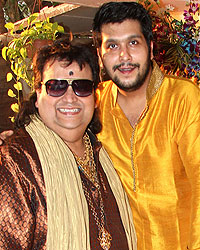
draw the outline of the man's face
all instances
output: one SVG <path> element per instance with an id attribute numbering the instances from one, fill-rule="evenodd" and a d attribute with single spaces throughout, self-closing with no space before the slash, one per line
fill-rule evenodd
<path id="1" fill-rule="evenodd" d="M 43 121 L 46 125 L 60 136 L 64 141 L 69 139 L 73 134 L 79 137 L 78 135 L 82 136 L 85 130 L 92 118 L 94 110 L 95 104 L 94 97 L 94 93 L 86 97 L 80 97 L 76 95 L 73 91 L 71 86 L 69 86 L 66 92 L 62 96 L 58 97 L 52 97 L 47 94 L 45 85 L 41 85 L 41 90 L 37 90 L 37 97 L 36 106 Z M 81 71 L 79 65 L 75 62 L 68 66 L 63 66 L 67 62 L 60 62 L 56 60 L 52 65 L 52 61 L 46 63 L 43 74 L 43 82 L 45 83 L 51 79 L 87 79 L 92 80 L 92 73 L 90 67 L 86 64 Z"/>
<path id="2" fill-rule="evenodd" d="M 101 29 L 102 44 L 99 50 L 99 54 L 106 70 L 108 74 L 115 83 L 119 88 L 128 92 L 136 90 L 141 87 L 150 75 L 150 61 L 153 57 L 152 52 L 153 46 L 151 42 L 151 50 L 150 52 L 144 36 L 141 29 L 139 21 L 127 19 L 121 23 L 112 23 L 104 24 Z"/>

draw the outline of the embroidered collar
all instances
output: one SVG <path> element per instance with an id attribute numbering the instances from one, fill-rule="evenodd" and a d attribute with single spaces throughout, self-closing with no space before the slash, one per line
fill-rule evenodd
<path id="1" fill-rule="evenodd" d="M 151 76 L 149 83 L 147 87 L 146 96 L 147 102 L 151 100 L 154 95 L 156 94 L 162 83 L 164 78 L 164 75 L 160 69 L 157 63 L 153 60 L 153 68 Z"/>

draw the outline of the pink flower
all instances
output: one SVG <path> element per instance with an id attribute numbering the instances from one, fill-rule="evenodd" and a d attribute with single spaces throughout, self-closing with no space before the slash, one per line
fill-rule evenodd
<path id="1" fill-rule="evenodd" d="M 194 13 L 195 14 L 199 9 L 198 3 L 194 4 L 196 3 L 194 3 L 190 5 L 189 13 Z"/>

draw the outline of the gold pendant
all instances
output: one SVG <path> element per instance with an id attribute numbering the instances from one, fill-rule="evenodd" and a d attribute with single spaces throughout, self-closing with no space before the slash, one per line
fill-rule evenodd
<path id="1" fill-rule="evenodd" d="M 112 237 L 107 230 L 103 227 L 100 231 L 99 233 L 99 237 L 98 239 L 100 242 L 100 246 L 103 248 L 101 249 L 108 250 L 109 250 L 111 246 L 111 243 Z"/>

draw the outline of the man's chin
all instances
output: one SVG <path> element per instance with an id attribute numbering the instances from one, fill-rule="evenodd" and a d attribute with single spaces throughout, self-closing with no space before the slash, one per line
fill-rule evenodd
<path id="1" fill-rule="evenodd" d="M 126 92 L 130 92 L 138 90 L 144 83 L 144 81 L 140 82 L 133 82 L 130 84 L 131 83 L 127 84 L 129 83 L 123 83 L 117 79 L 114 79 L 113 81 L 119 89 L 120 89 Z"/>

